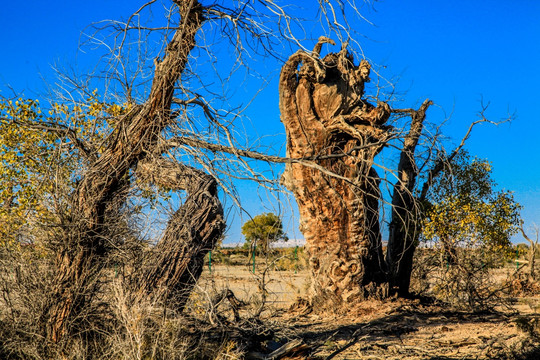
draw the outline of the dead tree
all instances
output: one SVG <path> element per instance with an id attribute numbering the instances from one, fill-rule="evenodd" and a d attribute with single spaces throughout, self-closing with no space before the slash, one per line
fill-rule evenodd
<path id="1" fill-rule="evenodd" d="M 291 158 L 313 158 L 325 171 L 297 164 L 288 164 L 283 175 L 283 183 L 296 197 L 300 212 L 301 230 L 306 238 L 312 282 L 312 295 L 315 303 L 350 304 L 370 296 L 384 296 L 386 292 L 386 271 L 382 250 L 379 222 L 379 178 L 373 166 L 374 158 L 383 148 L 391 136 L 390 127 L 385 124 L 390 115 L 390 107 L 383 102 L 375 106 L 363 99 L 365 83 L 369 81 L 370 66 L 365 60 L 355 66 L 352 56 L 347 50 L 345 43 L 340 53 L 331 53 L 320 60 L 319 55 L 323 43 L 333 43 L 329 39 L 321 38 L 311 54 L 300 50 L 290 57 L 282 68 L 279 85 L 281 117 L 287 132 L 287 156 Z"/>
<path id="2" fill-rule="evenodd" d="M 352 57 L 346 52 L 346 43 L 340 53 L 327 55 L 322 61 L 318 57 L 322 43 L 330 40 L 321 39 L 312 54 L 298 52 L 289 58 L 282 71 L 280 82 L 280 107 L 287 132 L 287 155 L 292 158 L 320 158 L 318 162 L 328 173 L 298 164 L 288 165 L 284 176 L 285 184 L 294 194 L 299 204 L 302 230 L 307 242 L 313 281 L 313 298 L 331 298 L 345 303 L 375 295 L 379 297 L 388 295 L 388 287 L 408 289 L 416 240 L 420 231 L 418 201 L 413 194 L 419 170 L 416 164 L 415 151 L 422 133 L 427 109 L 433 103 L 427 99 L 419 109 L 391 109 L 384 101 L 375 106 L 363 99 L 365 82 L 369 81 L 370 65 L 364 60 L 355 66 Z M 392 220 L 390 224 L 390 237 L 386 259 L 382 255 L 379 206 L 382 198 L 379 188 L 380 179 L 373 166 L 375 157 L 396 135 L 386 123 L 392 113 L 409 115 L 413 119 L 410 128 L 404 138 L 392 200 Z"/>
<path id="3" fill-rule="evenodd" d="M 401 296 L 408 295 L 413 262 L 413 257 L 417 241 L 421 231 L 421 210 L 414 193 L 419 172 L 419 167 L 416 163 L 416 148 L 423 131 L 427 108 L 433 103 L 427 99 L 418 110 L 393 110 L 394 113 L 405 113 L 410 114 L 412 121 L 408 132 L 403 140 L 397 172 L 398 179 L 394 184 L 391 204 L 392 208 L 391 219 L 389 226 L 389 236 L 386 257 L 390 272 L 390 287 L 398 291 Z"/>
<path id="4" fill-rule="evenodd" d="M 523 225 L 522 223 L 519 229 L 522 234 L 522 235 L 529 243 L 530 247 L 528 257 L 529 255 L 529 276 L 532 280 L 536 280 L 536 265 L 535 265 L 538 243 L 539 231 L 537 227 L 535 230 L 536 235 L 536 239 L 534 240 L 527 236 L 527 235 L 524 230 Z"/>
<path id="5" fill-rule="evenodd" d="M 376 106 L 364 99 L 364 84 L 369 81 L 370 66 L 364 59 L 356 66 L 345 42 L 340 53 L 330 53 L 323 58 L 319 57 L 322 45 L 333 41 L 322 37 L 312 52 L 298 51 L 287 60 L 282 69 L 279 88 L 281 117 L 286 129 L 288 162 L 282 179 L 284 184 L 295 196 L 300 210 L 301 230 L 306 238 L 312 281 L 312 294 L 314 302 L 330 302 L 336 304 L 352 304 L 357 300 L 370 296 L 382 297 L 390 293 L 408 297 L 414 254 L 422 230 L 423 208 L 434 180 L 461 150 L 475 125 L 484 122 L 494 123 L 484 117 L 485 106 L 482 110 L 480 119 L 472 123 L 458 146 L 448 154 L 431 150 L 427 159 L 420 161 L 417 149 L 425 128 L 426 112 L 433 102 L 428 99 L 417 109 L 392 109 L 386 102 L 378 101 Z M 378 185 L 384 180 L 375 170 L 375 158 L 384 147 L 391 144 L 399 149 L 399 162 L 394 174 L 388 244 L 386 258 L 382 254 L 379 208 L 383 198 Z M 394 128 L 388 124 L 390 116 L 411 117 L 409 128 Z M 433 147 L 436 137 L 427 142 Z M 437 152 L 439 157 L 431 158 Z"/>
<path id="6" fill-rule="evenodd" d="M 511 117 L 500 122 L 493 122 L 487 119 L 484 114 L 488 107 L 484 105 L 479 115 L 479 119 L 471 123 L 468 129 L 458 145 L 449 153 L 440 152 L 437 158 L 433 159 L 424 175 L 425 178 L 422 183 L 418 182 L 421 167 L 416 152 L 419 139 L 422 134 L 426 117 L 426 111 L 432 103 L 430 100 L 425 100 L 418 110 L 410 109 L 393 109 L 393 113 L 409 115 L 412 120 L 409 130 L 403 139 L 403 144 L 400 150 L 400 158 L 397 171 L 397 180 L 393 187 L 392 200 L 392 209 L 386 258 L 389 270 L 390 291 L 401 296 L 409 296 L 409 290 L 413 265 L 414 254 L 422 231 L 422 224 L 424 217 L 424 207 L 428 199 L 431 187 L 435 179 L 448 169 L 452 161 L 462 149 L 470 136 L 474 127 L 481 123 L 490 123 L 496 125 L 511 120 Z M 448 251 L 448 256 L 453 257 L 452 251 Z"/>
<path id="7" fill-rule="evenodd" d="M 199 277 L 203 269 L 204 256 L 215 247 L 218 239 L 222 236 L 225 226 L 222 207 L 217 195 L 217 183 L 215 178 L 198 169 L 161 158 L 139 163 L 137 173 L 139 177 L 156 185 L 161 185 L 178 190 L 186 190 L 188 196 L 181 207 L 170 218 L 166 229 L 160 241 L 152 250 L 151 255 L 145 257 L 141 270 L 136 279 L 134 292 L 140 296 L 154 295 L 162 293 L 164 298 L 170 300 L 171 308 L 182 311 L 196 281 Z"/>
<path id="8" fill-rule="evenodd" d="M 108 250 L 107 235 L 107 209 L 116 202 L 122 203 L 121 195 L 130 182 L 131 170 L 136 169 L 139 163 L 154 156 L 160 134 L 175 118 L 171 108 L 175 86 L 186 66 L 189 54 L 195 45 L 195 36 L 204 19 L 202 6 L 196 1 L 175 1 L 181 21 L 168 45 L 163 59 L 157 62 L 149 97 L 142 105 L 135 106 L 120 119 L 115 129 L 107 139 L 107 145 L 91 164 L 78 185 L 73 201 L 71 218 L 56 261 L 57 275 L 54 281 L 47 318 L 47 337 L 54 343 L 60 342 L 77 322 L 77 317 L 90 302 L 99 288 L 99 275 L 104 266 Z M 217 194 L 216 184 L 212 177 L 198 170 L 184 166 L 169 169 L 173 178 L 168 186 L 188 190 L 189 197 L 185 204 L 171 219 L 159 246 L 167 249 L 165 254 L 159 255 L 154 260 L 162 267 L 148 271 L 141 281 L 149 291 L 154 287 L 164 286 L 176 294 L 189 289 L 200 270 L 200 264 L 205 254 L 215 243 L 223 230 L 223 217 Z M 149 165 L 142 169 L 153 183 L 165 180 L 154 175 L 156 170 Z M 187 213 L 195 209 L 193 219 L 185 223 Z M 166 165 L 159 161 L 153 165 L 162 168 Z"/>

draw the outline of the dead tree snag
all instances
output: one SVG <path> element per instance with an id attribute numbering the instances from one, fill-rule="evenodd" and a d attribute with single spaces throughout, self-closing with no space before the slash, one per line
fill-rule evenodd
<path id="1" fill-rule="evenodd" d="M 323 43 L 334 43 L 326 38 L 321 38 L 311 54 L 299 51 L 292 55 L 282 68 L 279 87 L 281 116 L 287 132 L 287 156 L 293 159 L 327 157 L 315 162 L 329 172 L 324 172 L 296 163 L 287 164 L 283 179 L 284 184 L 296 197 L 300 211 L 301 229 L 306 240 L 312 279 L 312 294 L 314 303 L 339 304 L 350 304 L 370 296 L 383 296 L 386 292 L 386 271 L 383 257 L 379 224 L 379 178 L 373 166 L 374 159 L 390 138 L 390 127 L 385 124 L 391 112 L 387 104 L 379 103 L 376 107 L 363 99 L 365 83 L 369 81 L 370 65 L 364 60 L 355 66 L 352 55 L 346 50 L 346 43 L 340 53 L 331 53 L 320 60 L 319 55 Z M 326 155 L 339 155 L 332 159 Z"/>
<path id="2" fill-rule="evenodd" d="M 422 133 L 427 109 L 433 103 L 426 99 L 418 110 L 393 110 L 393 112 L 408 112 L 412 119 L 409 130 L 404 139 L 397 171 L 398 179 L 393 187 L 391 221 L 389 227 L 389 236 L 386 256 L 386 260 L 389 265 L 391 287 L 402 296 L 408 295 L 413 263 L 414 253 L 421 230 L 421 210 L 413 193 L 419 173 L 419 169 L 416 163 L 415 151 Z"/>

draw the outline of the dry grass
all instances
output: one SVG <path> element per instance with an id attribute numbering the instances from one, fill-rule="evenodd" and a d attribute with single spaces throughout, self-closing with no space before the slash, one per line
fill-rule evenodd
<path id="1" fill-rule="evenodd" d="M 507 299 L 514 301 L 512 308 L 494 306 L 490 312 L 470 312 L 437 300 L 429 304 L 422 300 L 390 300 L 383 302 L 368 301 L 340 317 L 287 311 L 299 296 L 305 296 L 309 280 L 307 270 L 275 270 L 274 262 L 258 261 L 254 275 L 250 266 L 213 265 L 212 272 L 206 267 L 184 314 L 177 314 L 157 298 L 133 296 L 122 277 L 109 276 L 96 306 L 89 312 L 85 330 L 70 337 L 68 344 L 57 348 L 46 343 L 43 329 L 38 320 L 45 310 L 49 279 L 47 258 L 2 254 L 0 313 L 0 359 L 243 359 L 249 354 L 267 354 L 295 339 L 300 339 L 304 347 L 300 358 L 325 359 L 537 359 L 540 335 L 538 312 L 540 301 L 535 293 L 521 291 L 507 293 Z M 512 268 L 490 270 L 491 278 L 502 285 Z M 223 290 L 232 290 L 234 299 L 225 297 Z M 534 289 L 530 283 L 527 289 Z"/>

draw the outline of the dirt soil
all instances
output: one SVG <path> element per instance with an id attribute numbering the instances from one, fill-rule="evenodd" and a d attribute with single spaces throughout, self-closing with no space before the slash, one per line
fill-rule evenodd
<path id="1" fill-rule="evenodd" d="M 315 315 L 297 306 L 294 311 L 290 309 L 297 298 L 305 295 L 309 287 L 307 271 L 262 271 L 262 266 L 253 274 L 248 266 L 221 266 L 213 266 L 211 273 L 206 269 L 200 282 L 199 294 L 217 293 L 222 289 L 231 289 L 240 300 L 253 307 L 243 311 L 252 311 L 260 305 L 262 288 L 266 288 L 268 296 L 262 316 L 272 327 L 279 342 L 275 344 L 268 344 L 267 355 L 278 346 L 299 338 L 303 344 L 296 355 L 285 355 L 279 359 L 485 359 L 540 359 L 540 344 L 535 336 L 537 330 L 526 331 L 538 325 L 540 318 L 536 313 L 540 298 L 521 298 L 513 308 L 500 308 L 497 312 L 471 313 L 454 311 L 440 304 L 427 304 L 419 300 L 391 300 L 383 302 L 367 301 L 349 313 L 337 316 L 327 316 Z"/>

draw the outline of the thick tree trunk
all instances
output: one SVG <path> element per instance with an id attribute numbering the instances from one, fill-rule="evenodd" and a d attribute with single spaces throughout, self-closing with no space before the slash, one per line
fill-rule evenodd
<path id="1" fill-rule="evenodd" d="M 315 166 L 306 166 L 298 163 L 288 164 L 283 177 L 284 184 L 295 195 L 300 211 L 301 230 L 306 238 L 312 282 L 312 300 L 314 305 L 350 305 L 369 296 L 384 296 L 386 278 L 379 225 L 379 178 L 372 166 L 375 156 L 383 147 L 389 136 L 388 126 L 384 125 L 390 114 L 390 108 L 383 102 L 376 107 L 362 99 L 365 82 L 369 81 L 370 65 L 363 60 L 358 66 L 344 48 L 340 53 L 327 55 L 322 61 L 318 59 L 322 43 L 331 41 L 322 37 L 311 55 L 300 51 L 291 56 L 282 69 L 279 88 L 281 117 L 287 131 L 287 156 L 297 159 L 306 158 L 312 159 Z"/>
<path id="2" fill-rule="evenodd" d="M 183 309 L 194 285 L 202 272 L 205 255 L 214 248 L 223 233 L 225 226 L 222 207 L 217 195 L 217 182 L 213 177 L 197 169 L 159 158 L 150 162 L 140 163 L 136 173 L 144 180 L 178 190 L 187 190 L 188 196 L 182 206 L 174 213 L 169 222 L 162 238 L 152 250 L 152 254 L 145 258 L 140 275 L 137 279 L 135 291 L 144 296 L 153 293 L 158 296 L 163 296 L 171 300 L 170 305 L 179 311 Z"/>
<path id="3" fill-rule="evenodd" d="M 120 206 L 110 205 L 118 200 L 118 196 L 126 182 L 129 170 L 154 149 L 159 134 L 170 121 L 170 109 L 175 85 L 186 65 L 189 53 L 195 45 L 195 35 L 203 22 L 202 9 L 198 1 L 176 1 L 182 19 L 181 24 L 168 45 L 164 59 L 157 65 L 149 98 L 145 104 L 134 108 L 120 120 L 119 124 L 108 140 L 108 145 L 99 158 L 90 167 L 81 181 L 74 200 L 71 223 L 57 259 L 58 272 L 51 297 L 47 323 L 47 337 L 53 342 L 59 342 L 77 320 L 79 314 L 91 300 L 99 284 L 99 275 L 103 259 L 107 252 L 107 208 Z"/>
<path id="4" fill-rule="evenodd" d="M 396 291 L 401 296 L 408 296 L 413 263 L 413 258 L 421 229 L 421 208 L 413 194 L 419 169 L 416 164 L 415 151 L 422 131 L 427 109 L 433 102 L 426 100 L 417 111 L 405 110 L 411 114 L 412 122 L 408 133 L 405 137 L 398 167 L 398 180 L 394 186 L 392 200 L 392 210 L 386 258 L 390 271 L 390 291 Z"/>

